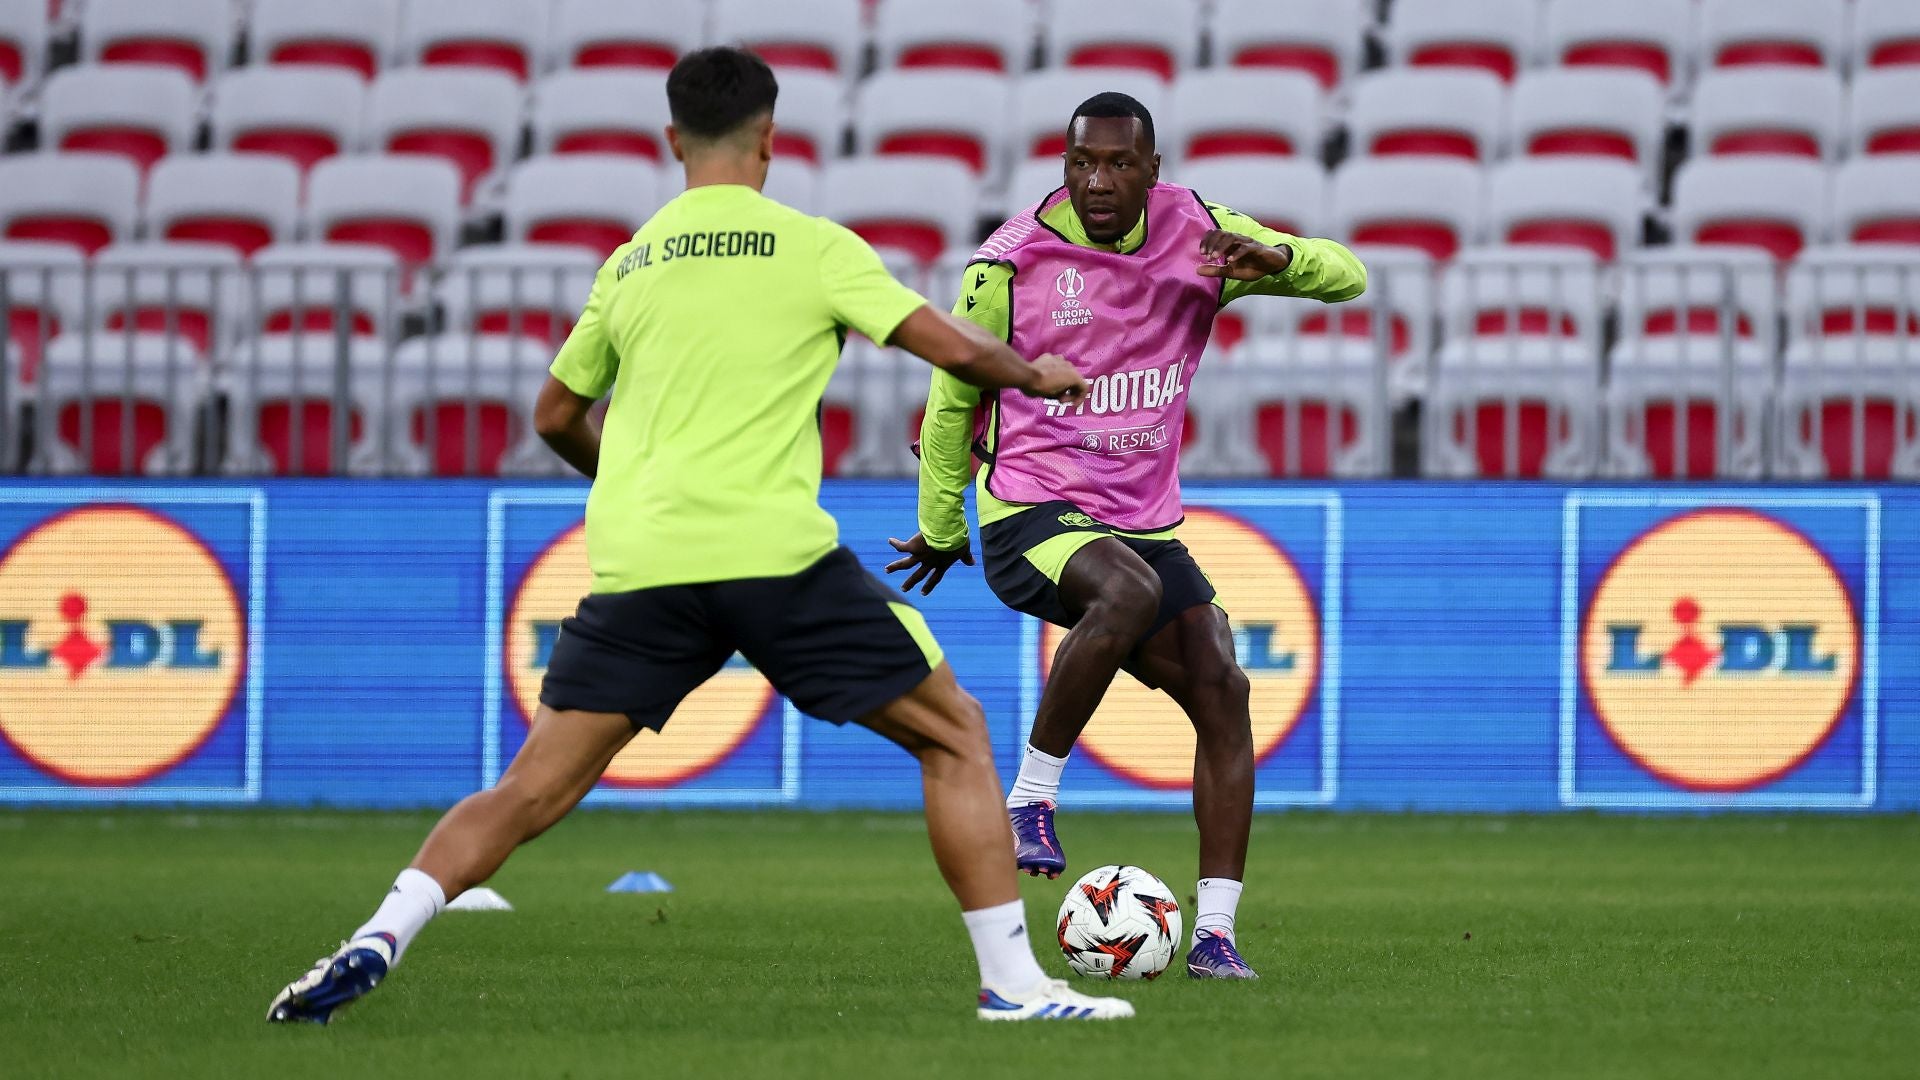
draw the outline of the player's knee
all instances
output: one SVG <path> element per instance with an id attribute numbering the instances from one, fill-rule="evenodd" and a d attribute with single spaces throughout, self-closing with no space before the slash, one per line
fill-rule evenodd
<path id="1" fill-rule="evenodd" d="M 543 789 L 510 776 L 489 792 L 490 796 L 498 801 L 500 810 L 518 825 L 525 838 L 530 839 L 548 828 L 564 815 L 568 805 L 562 793 Z"/>
<path id="2" fill-rule="evenodd" d="M 1157 616 L 1162 597 L 1162 587 L 1158 578 L 1149 571 L 1130 569 L 1115 573 L 1103 586 L 1100 595 L 1089 608 L 1086 620 L 1134 639 L 1144 634 Z"/>
<path id="3" fill-rule="evenodd" d="M 990 741 L 988 737 L 984 709 L 972 695 L 961 692 L 943 711 L 938 721 L 927 734 L 927 747 L 920 755 L 923 761 L 936 754 L 950 764 L 962 767 L 993 769 Z"/>

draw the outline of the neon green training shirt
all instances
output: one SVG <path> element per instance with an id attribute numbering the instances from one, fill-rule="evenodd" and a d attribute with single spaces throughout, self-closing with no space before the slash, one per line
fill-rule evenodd
<path id="1" fill-rule="evenodd" d="M 818 504 L 823 459 L 817 411 L 849 327 L 881 343 L 926 300 L 892 278 L 871 246 L 843 226 L 790 209 L 743 185 L 690 188 L 663 207 L 599 271 L 582 315 L 550 368 L 553 376 L 583 398 L 613 392 L 586 512 L 586 537 L 595 593 L 799 573 L 838 545 L 837 523 Z"/>

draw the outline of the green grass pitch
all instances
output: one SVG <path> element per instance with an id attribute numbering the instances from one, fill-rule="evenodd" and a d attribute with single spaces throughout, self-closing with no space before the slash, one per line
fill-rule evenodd
<path id="1" fill-rule="evenodd" d="M 837 1077 L 1139 1076 L 1430 1077 L 1913 1077 L 1920 1057 L 1920 819 L 1279 816 L 1260 818 L 1239 936 L 1262 982 L 1200 985 L 1179 976 L 1117 986 L 1141 1015 L 1115 1024 L 985 1025 L 973 1019 L 971 953 L 913 815 L 583 813 L 520 853 L 494 882 L 518 911 L 446 915 L 428 929 L 389 982 L 326 1028 L 273 1028 L 262 1021 L 269 997 L 366 916 L 431 822 L 424 814 L 114 812 L 0 814 L 0 1075 L 134 1077 Z M 1138 862 L 1189 894 L 1194 838 L 1185 818 L 1068 813 L 1060 828 L 1076 874 L 1101 862 Z M 1044 963 L 1065 974 L 1048 930 L 1064 882 L 1023 885 Z M 656 869 L 679 887 L 671 896 L 606 895 L 603 887 L 625 869 Z"/>

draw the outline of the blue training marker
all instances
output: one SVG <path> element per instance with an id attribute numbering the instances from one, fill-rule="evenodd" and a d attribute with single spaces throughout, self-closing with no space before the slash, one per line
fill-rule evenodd
<path id="1" fill-rule="evenodd" d="M 669 893 L 674 891 L 673 886 L 659 874 L 654 872 L 629 871 L 625 873 L 608 886 L 606 891 L 610 893 Z"/>

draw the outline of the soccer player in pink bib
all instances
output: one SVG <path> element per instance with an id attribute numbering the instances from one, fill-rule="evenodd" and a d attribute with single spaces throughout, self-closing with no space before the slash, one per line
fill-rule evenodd
<path id="1" fill-rule="evenodd" d="M 1256 978 L 1234 944 L 1234 917 L 1243 882 L 1254 789 L 1248 682 L 1237 661 L 1230 626 L 1213 587 L 1176 535 L 1183 513 L 1177 466 L 1187 394 L 1220 307 L 1246 295 L 1300 296 L 1334 303 L 1358 296 L 1367 286 L 1364 266 L 1338 242 L 1282 234 L 1180 186 L 1160 182 L 1152 115 L 1129 95 L 1103 92 L 1082 104 L 1070 118 L 1063 186 L 1013 217 L 991 236 L 970 261 L 956 313 L 999 335 L 1024 356 L 1058 352 L 1071 360 L 1091 385 L 1087 398 L 1073 406 L 980 390 L 936 371 L 922 428 L 918 534 L 892 544 L 902 555 L 887 570 L 911 570 L 902 587 L 930 592 L 956 561 L 973 564 L 963 502 L 973 453 L 985 463 L 975 484 L 987 581 L 1008 606 L 1069 629 L 1054 658 L 1008 807 L 1020 869 L 1052 878 L 1067 867 L 1054 822 L 1061 770 L 1119 668 L 1168 694 L 1192 720 L 1198 738 L 1192 791 L 1200 839 L 1197 909 L 1187 967 L 1195 978 Z"/>

